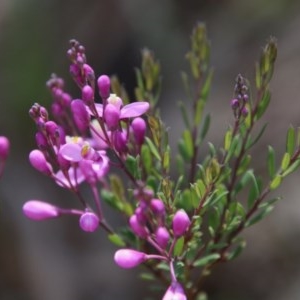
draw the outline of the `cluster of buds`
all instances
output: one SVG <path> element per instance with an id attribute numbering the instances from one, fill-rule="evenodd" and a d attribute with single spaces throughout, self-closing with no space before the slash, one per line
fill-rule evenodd
<path id="1" fill-rule="evenodd" d="M 95 230 L 99 225 L 103 225 L 104 221 L 97 184 L 107 185 L 105 176 L 109 171 L 112 162 L 107 154 L 108 150 L 112 151 L 118 162 L 122 167 L 128 155 L 136 155 L 140 153 L 145 136 L 147 127 L 145 120 L 141 117 L 149 108 L 149 102 L 135 102 L 125 105 L 120 97 L 110 93 L 110 78 L 106 75 L 101 75 L 97 80 L 98 90 L 102 103 L 95 103 L 95 78 L 94 71 L 87 63 L 84 47 L 72 39 L 71 46 L 67 53 L 71 61 L 70 72 L 81 91 L 81 99 L 73 99 L 70 94 L 64 91 L 64 81 L 53 74 L 47 84 L 53 97 L 52 112 L 54 120 L 50 120 L 48 110 L 37 103 L 33 105 L 29 112 L 37 127 L 36 139 L 37 149 L 32 150 L 29 156 L 29 161 L 35 169 L 53 179 L 58 185 L 75 193 L 83 206 L 83 210 L 59 208 L 48 203 L 36 200 L 28 201 L 23 207 L 24 214 L 32 220 L 41 220 L 58 217 L 64 214 L 71 214 L 80 216 L 79 223 L 82 230 L 90 232 Z M 95 212 L 91 207 L 82 197 L 79 187 L 84 181 L 90 186 L 93 193 Z"/>
<path id="2" fill-rule="evenodd" d="M 186 212 L 182 209 L 177 210 L 169 223 L 166 216 L 166 209 L 162 200 L 154 198 L 149 198 L 149 192 L 144 197 L 139 194 L 138 197 L 138 206 L 129 220 L 129 224 L 133 232 L 140 238 L 145 240 L 155 249 L 156 253 L 154 254 L 149 254 L 131 249 L 124 249 L 118 250 L 115 254 L 115 261 L 121 268 L 132 268 L 150 259 L 154 259 L 164 261 L 169 264 L 170 275 L 171 279 L 171 284 L 162 300 L 180 299 L 184 300 L 186 297 L 183 288 L 177 280 L 174 270 L 174 262 L 176 262 L 177 258 L 174 252 L 175 245 L 179 238 L 185 235 L 191 223 L 190 219 Z"/>
<path id="3" fill-rule="evenodd" d="M 248 91 L 248 87 L 247 83 L 245 79 L 242 75 L 239 74 L 236 79 L 235 89 L 234 87 L 235 98 L 231 100 L 231 106 L 233 110 L 235 118 L 240 120 L 240 117 L 245 117 L 247 116 L 249 112 L 247 107 L 247 103 L 249 98 Z"/>
<path id="4" fill-rule="evenodd" d="M 3 172 L 4 166 L 4 165 L 7 159 L 9 153 L 10 147 L 10 143 L 8 139 L 4 136 L 0 136 L 0 178 Z"/>

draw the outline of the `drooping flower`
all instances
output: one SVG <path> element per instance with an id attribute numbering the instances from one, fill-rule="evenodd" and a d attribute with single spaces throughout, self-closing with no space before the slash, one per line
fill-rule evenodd
<path id="1" fill-rule="evenodd" d="M 187 298 L 184 292 L 184 290 L 180 284 L 176 281 L 174 281 L 169 287 L 166 292 L 162 299 L 163 300 L 187 300 Z"/>

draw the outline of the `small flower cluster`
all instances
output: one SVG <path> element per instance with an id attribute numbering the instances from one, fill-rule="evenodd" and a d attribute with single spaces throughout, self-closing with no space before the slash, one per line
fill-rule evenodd
<path id="1" fill-rule="evenodd" d="M 300 151 L 299 130 L 291 126 L 287 132 L 286 149 L 279 168 L 276 164 L 274 149 L 269 145 L 267 158 L 269 181 L 262 180 L 251 165 L 251 147 L 262 137 L 265 127 L 255 136 L 253 130 L 258 120 L 262 117 L 270 102 L 269 82 L 273 73 L 277 50 L 274 39 L 270 39 L 263 51 L 260 62 L 256 67 L 255 93 L 249 93 L 250 82 L 241 75 L 237 75 L 231 107 L 234 115 L 234 126 L 229 126 L 224 135 L 224 144 L 217 148 L 209 142 L 209 154 L 199 162 L 199 153 L 210 127 L 210 114 L 205 115 L 204 107 L 207 101 L 213 73 L 209 65 L 209 45 L 204 24 L 197 24 L 191 36 L 191 47 L 187 57 L 191 67 L 190 72 L 182 74 L 188 101 L 179 103 L 185 128 L 179 141 L 176 162 L 171 158 L 171 149 L 166 128 L 160 118 L 156 105 L 160 95 L 160 64 L 149 51 L 143 53 L 141 69 L 136 69 L 137 85 L 135 91 L 138 102 L 128 103 L 126 94 L 119 83 L 106 75 L 96 77 L 93 68 L 88 64 L 84 47 L 73 39 L 67 54 L 71 61 L 70 73 L 80 90 L 79 97 L 74 98 L 64 90 L 64 81 L 53 74 L 47 84 L 53 99 L 51 110 L 53 120 L 45 107 L 35 103 L 29 112 L 37 127 L 35 138 L 38 147 L 29 154 L 30 163 L 36 170 L 49 177 L 59 186 L 73 192 L 83 207 L 68 209 L 38 200 L 30 200 L 23 205 L 24 214 L 29 218 L 37 221 L 56 218 L 68 214 L 78 218 L 80 228 L 87 232 L 93 232 L 100 226 L 107 232 L 109 240 L 120 248 L 115 252 L 114 261 L 120 268 L 129 269 L 144 263 L 147 268 L 146 277 L 164 282 L 167 288 L 162 300 L 203 299 L 202 281 L 216 265 L 235 259 L 245 247 L 245 241 L 238 235 L 245 229 L 266 217 L 279 198 L 269 198 L 272 191 L 279 187 L 283 179 L 300 167 Z M 117 230 L 113 229 L 104 217 L 102 201 L 106 202 L 122 216 L 126 224 Z M 6 158 L 9 143 L 0 138 L 0 163 Z M 81 183 L 87 184 L 91 189 L 92 201 L 87 201 L 81 192 Z M 180 176 L 175 180 L 170 170 L 171 164 L 176 166 Z M 120 171 L 120 175 L 110 171 L 114 168 Z M 244 192 L 249 194 L 246 202 Z"/>
<path id="2" fill-rule="evenodd" d="M 236 82 L 234 90 L 235 94 L 235 98 L 231 100 L 231 106 L 233 110 L 235 118 L 238 119 L 242 116 L 242 117 L 246 117 L 247 116 L 249 112 L 247 107 L 247 103 L 249 98 L 248 91 L 248 86 L 246 81 L 244 77 L 239 74 L 236 79 Z"/>
<path id="3" fill-rule="evenodd" d="M 4 167 L 4 165 L 7 159 L 9 153 L 10 147 L 10 143 L 7 137 L 3 136 L 0 136 L 0 178 L 3 173 Z"/>
<path id="4" fill-rule="evenodd" d="M 37 149 L 32 150 L 29 156 L 30 163 L 35 169 L 51 178 L 60 186 L 67 189 L 76 194 L 83 206 L 83 210 L 71 209 L 63 209 L 38 200 L 31 200 L 24 204 L 23 209 L 26 216 L 34 220 L 41 220 L 58 217 L 63 214 L 80 215 L 79 224 L 84 231 L 91 232 L 96 230 L 99 224 L 109 230 L 104 224 L 104 219 L 97 187 L 98 183 L 105 185 L 106 181 L 105 177 L 113 163 L 107 154 L 111 150 L 117 159 L 118 164 L 122 168 L 127 155 L 138 155 L 143 144 L 146 131 L 146 122 L 141 117 L 149 108 L 149 102 L 135 102 L 124 106 L 122 99 L 114 94 L 110 94 L 110 78 L 106 75 L 100 76 L 97 80 L 98 91 L 103 103 L 95 103 L 95 77 L 93 69 L 87 64 L 84 47 L 72 39 L 68 55 L 71 60 L 70 73 L 81 90 L 81 99 L 73 99 L 70 94 L 64 91 L 64 80 L 53 75 L 47 83 L 53 98 L 51 109 L 54 120 L 50 119 L 46 108 L 36 103 L 31 108 L 29 112 L 37 127 L 36 137 Z M 82 197 L 79 187 L 82 182 L 87 182 L 93 192 L 95 212 Z"/>
<path id="5" fill-rule="evenodd" d="M 162 300 L 178 299 L 182 300 L 186 299 L 184 291 L 177 279 L 174 270 L 174 263 L 176 259 L 174 252 L 174 248 L 178 239 L 185 235 L 191 223 L 188 214 L 182 209 L 178 210 L 173 216 L 170 229 L 168 226 L 166 220 L 166 211 L 164 203 L 159 199 L 147 199 L 147 197 L 141 198 L 139 194 L 139 204 L 134 213 L 130 218 L 129 222 L 132 230 L 136 235 L 145 240 L 155 249 L 158 254 L 148 254 L 127 248 L 118 250 L 115 254 L 114 260 L 121 268 L 132 268 L 150 259 L 155 259 L 167 262 L 169 266 L 171 280 L 171 284 Z"/>

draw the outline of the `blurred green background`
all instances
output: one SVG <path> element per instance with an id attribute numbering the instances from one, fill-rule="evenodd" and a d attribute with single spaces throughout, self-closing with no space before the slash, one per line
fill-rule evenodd
<path id="1" fill-rule="evenodd" d="M 51 98 L 44 84 L 53 72 L 65 78 L 66 88 L 75 98 L 80 95 L 68 73 L 69 62 L 66 57 L 69 39 L 76 38 L 86 46 L 88 61 L 94 68 L 96 74 L 117 74 L 132 94 L 134 84 L 134 67 L 139 66 L 140 50 L 146 46 L 153 50 L 160 60 L 163 70 L 162 117 L 170 128 L 171 140 L 175 147 L 176 134 L 182 129 L 176 108 L 177 101 L 184 99 L 180 81 L 180 70 L 186 68 L 184 57 L 189 45 L 189 35 L 194 24 L 198 21 L 206 22 L 212 46 L 212 64 L 215 68 L 214 84 L 208 107 L 213 116 L 213 124 L 209 139 L 219 145 L 225 128 L 233 120 L 229 104 L 233 93 L 234 79 L 239 72 L 251 79 L 254 64 L 264 43 L 270 35 L 277 37 L 279 48 L 278 60 L 272 85 L 273 103 L 264 120 L 270 124 L 265 136 L 254 154 L 259 172 L 263 175 L 266 145 L 271 144 L 282 154 L 285 131 L 291 123 L 295 126 L 300 126 L 300 103 L 299 98 L 300 76 L 300 2 L 296 0 L 205 0 L 199 1 L 159 0 L 0 0 L 0 134 L 11 138 L 12 149 L 0 187 L 0 300 L 27 300 L 141 299 L 149 293 L 147 286 L 139 280 L 137 272 L 122 270 L 115 266 L 112 259 L 114 248 L 109 245 L 102 231 L 88 236 L 79 230 L 77 220 L 66 218 L 50 222 L 34 223 L 24 218 L 21 212 L 22 204 L 29 199 L 41 199 L 69 207 L 76 205 L 70 195 L 30 168 L 27 158 L 30 150 L 34 147 L 34 128 L 27 111 L 34 102 L 50 107 Z M 279 193 L 284 195 L 285 200 L 279 203 L 274 213 L 261 223 L 244 233 L 249 245 L 243 255 L 233 263 L 218 267 L 205 285 L 211 300 L 291 300 L 300 299 L 300 235 L 299 172 L 285 183 Z"/>

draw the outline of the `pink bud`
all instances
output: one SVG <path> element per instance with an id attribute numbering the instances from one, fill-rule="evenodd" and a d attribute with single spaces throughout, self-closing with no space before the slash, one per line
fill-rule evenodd
<path id="1" fill-rule="evenodd" d="M 92 104 L 94 99 L 94 92 L 93 88 L 89 85 L 85 85 L 82 89 L 82 99 L 87 106 L 88 104 L 88 106 Z"/>
<path id="2" fill-rule="evenodd" d="M 172 283 L 167 290 L 162 300 L 187 300 L 187 298 L 182 287 L 179 283 L 175 281 L 176 282 L 172 282 Z"/>
<path id="3" fill-rule="evenodd" d="M 104 112 L 104 116 L 105 122 L 108 127 L 108 128 L 112 130 L 117 128 L 119 122 L 120 110 L 117 106 L 112 104 L 108 103 L 105 108 Z"/>
<path id="4" fill-rule="evenodd" d="M 132 230 L 136 235 L 142 238 L 146 238 L 147 237 L 149 232 L 148 231 L 146 227 L 141 224 L 138 220 L 137 216 L 135 214 L 131 216 L 129 220 L 129 223 Z"/>
<path id="5" fill-rule="evenodd" d="M 35 136 L 35 138 L 37 145 L 39 149 L 46 149 L 48 146 L 48 142 L 46 138 L 43 133 L 39 132 L 37 132 Z"/>
<path id="6" fill-rule="evenodd" d="M 26 202 L 23 206 L 23 212 L 29 219 L 39 221 L 58 217 L 59 215 L 59 209 L 56 207 L 48 203 L 37 200 L 33 200 Z"/>
<path id="7" fill-rule="evenodd" d="M 144 262 L 147 258 L 147 256 L 145 253 L 134 250 L 128 249 L 121 249 L 117 251 L 114 256 L 114 259 L 117 265 L 123 268 L 127 269 L 135 267 L 140 264 Z"/>
<path id="8" fill-rule="evenodd" d="M 105 99 L 109 97 L 110 93 L 110 78 L 106 75 L 102 75 L 98 78 L 97 82 L 99 90 L 100 97 Z"/>
<path id="9" fill-rule="evenodd" d="M 78 100 L 73 100 L 71 103 L 71 109 L 74 121 L 76 124 L 76 125 L 81 132 L 84 132 L 89 127 L 90 121 L 90 116 L 86 109 L 86 108 L 82 100 L 76 99 Z"/>
<path id="10" fill-rule="evenodd" d="M 152 199 L 150 203 L 150 206 L 154 214 L 156 214 L 162 216 L 165 214 L 165 207 L 163 201 L 159 199 Z"/>
<path id="11" fill-rule="evenodd" d="M 159 246 L 163 249 L 165 249 L 167 247 L 169 240 L 170 236 L 168 230 L 164 227 L 158 227 L 155 234 L 156 241 Z"/>
<path id="12" fill-rule="evenodd" d="M 9 152 L 10 147 L 10 143 L 8 139 L 4 136 L 0 136 L 0 160 L 6 161 L 5 160 L 7 159 Z"/>
<path id="13" fill-rule="evenodd" d="M 173 218 L 172 224 L 173 228 L 173 232 L 175 237 L 179 237 L 183 235 L 186 231 L 191 223 L 189 217 L 186 212 L 182 209 L 180 209 L 180 210 L 176 212 Z"/>
<path id="14" fill-rule="evenodd" d="M 81 215 L 79 222 L 81 229 L 86 232 L 93 232 L 98 228 L 99 224 L 99 219 L 95 213 L 91 212 L 85 212 L 85 213 Z"/>
<path id="15" fill-rule="evenodd" d="M 132 121 L 131 126 L 135 140 L 138 145 L 142 145 L 144 142 L 145 135 L 146 131 L 146 123 L 143 118 L 137 117 Z"/>
<path id="16" fill-rule="evenodd" d="M 56 132 L 58 129 L 58 125 L 53 121 L 47 121 L 45 124 L 45 128 L 47 133 L 52 137 L 54 137 L 56 133 Z"/>
<path id="17" fill-rule="evenodd" d="M 127 146 L 127 136 L 126 132 L 117 130 L 113 132 L 113 140 L 114 148 L 120 153 L 126 153 L 128 149 Z"/>
<path id="18" fill-rule="evenodd" d="M 42 173 L 46 175 L 51 175 L 53 171 L 52 168 L 52 167 L 47 161 L 44 155 L 40 150 L 36 149 L 34 150 L 32 150 L 29 155 L 29 160 L 32 166 L 37 170 Z"/>

